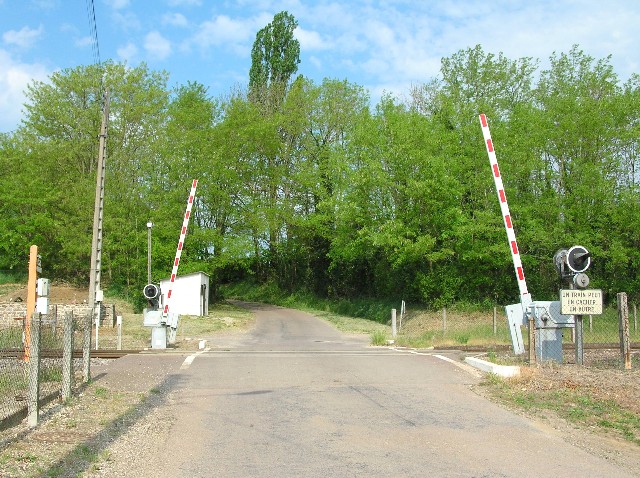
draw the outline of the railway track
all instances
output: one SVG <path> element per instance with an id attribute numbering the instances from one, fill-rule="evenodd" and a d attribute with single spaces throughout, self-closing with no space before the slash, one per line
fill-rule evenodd
<path id="1" fill-rule="evenodd" d="M 142 350 L 91 350 L 91 358 L 117 359 L 127 355 L 140 353 Z M 22 358 L 24 355 L 24 350 L 20 349 L 8 349 L 0 350 L 0 359 L 5 358 Z M 43 351 L 41 354 L 41 358 L 62 358 L 62 351 Z M 82 358 L 83 356 L 81 349 L 73 352 L 73 358 Z"/>

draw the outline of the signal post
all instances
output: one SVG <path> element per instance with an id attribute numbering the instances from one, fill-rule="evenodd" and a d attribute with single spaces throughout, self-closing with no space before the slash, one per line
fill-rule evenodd
<path id="1" fill-rule="evenodd" d="M 584 359 L 583 315 L 601 315 L 603 302 L 602 291 L 598 289 L 586 289 L 591 281 L 585 272 L 591 264 L 591 254 L 585 247 L 577 245 L 567 250 L 563 249 L 554 254 L 554 262 L 562 280 L 569 281 L 569 289 L 560 290 L 561 314 L 573 315 L 575 324 L 575 356 L 576 364 L 583 365 Z"/>

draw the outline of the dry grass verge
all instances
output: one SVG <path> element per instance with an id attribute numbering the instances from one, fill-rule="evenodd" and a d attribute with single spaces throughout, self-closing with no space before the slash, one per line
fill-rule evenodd
<path id="1" fill-rule="evenodd" d="M 536 420 L 540 420 L 563 434 L 573 443 L 592 452 L 616 461 L 640 474 L 640 365 L 637 355 L 634 360 L 635 369 L 629 371 L 611 367 L 611 362 L 615 363 L 620 352 L 613 350 L 602 350 L 597 353 L 590 351 L 590 366 L 579 366 L 571 363 L 559 364 L 549 363 L 532 367 L 523 367 L 521 376 L 507 379 L 489 375 L 478 389 L 480 393 Z"/>

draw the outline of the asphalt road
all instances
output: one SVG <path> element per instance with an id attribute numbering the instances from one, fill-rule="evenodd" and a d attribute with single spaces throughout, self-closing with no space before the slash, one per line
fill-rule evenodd
<path id="1" fill-rule="evenodd" d="M 152 426 L 139 450 L 130 444 L 130 460 L 118 470 L 119 476 L 146 477 L 465 477 L 628 477 L 633 476 L 603 459 L 563 442 L 560 436 L 477 395 L 471 388 L 479 377 L 440 357 L 368 346 L 368 338 L 346 337 L 327 324 L 301 312 L 254 304 L 258 325 L 251 333 L 214 338 L 211 349 L 184 362 L 170 399 L 149 420 L 163 419 L 156 436 Z"/>

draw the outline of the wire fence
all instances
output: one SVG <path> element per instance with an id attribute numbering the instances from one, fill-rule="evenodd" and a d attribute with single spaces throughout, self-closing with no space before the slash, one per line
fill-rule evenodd
<path id="1" fill-rule="evenodd" d="M 69 311 L 62 320 L 55 314 L 45 315 L 35 314 L 28 324 L 23 320 L 0 326 L 0 430 L 4 430 L 20 422 L 29 414 L 33 412 L 36 423 L 39 407 L 55 399 L 69 399 L 74 386 L 82 382 L 83 362 L 81 358 L 73 359 L 73 351 L 82 351 L 84 332 L 88 323 L 88 316 L 75 316 Z"/>
<path id="2" fill-rule="evenodd" d="M 481 350 L 502 350 L 507 351 L 512 349 L 512 339 L 504 308 L 496 306 L 492 311 L 472 311 L 453 308 L 427 311 L 421 310 L 397 314 L 397 330 L 396 343 L 421 348 L 461 348 Z M 582 317 L 583 333 L 582 341 L 585 364 L 605 363 L 615 367 L 620 366 L 621 356 L 621 329 L 619 311 L 615 308 L 606 308 L 601 315 L 586 315 Z M 637 305 L 631 304 L 628 311 L 628 332 L 629 344 L 635 365 L 640 367 L 640 331 Z M 561 345 L 565 352 L 565 361 L 571 362 L 577 340 L 575 322 L 572 317 L 571 323 L 558 329 L 561 336 Z M 527 328 L 523 326 L 522 333 L 527 348 Z M 606 355 L 602 350 L 611 350 Z"/>

